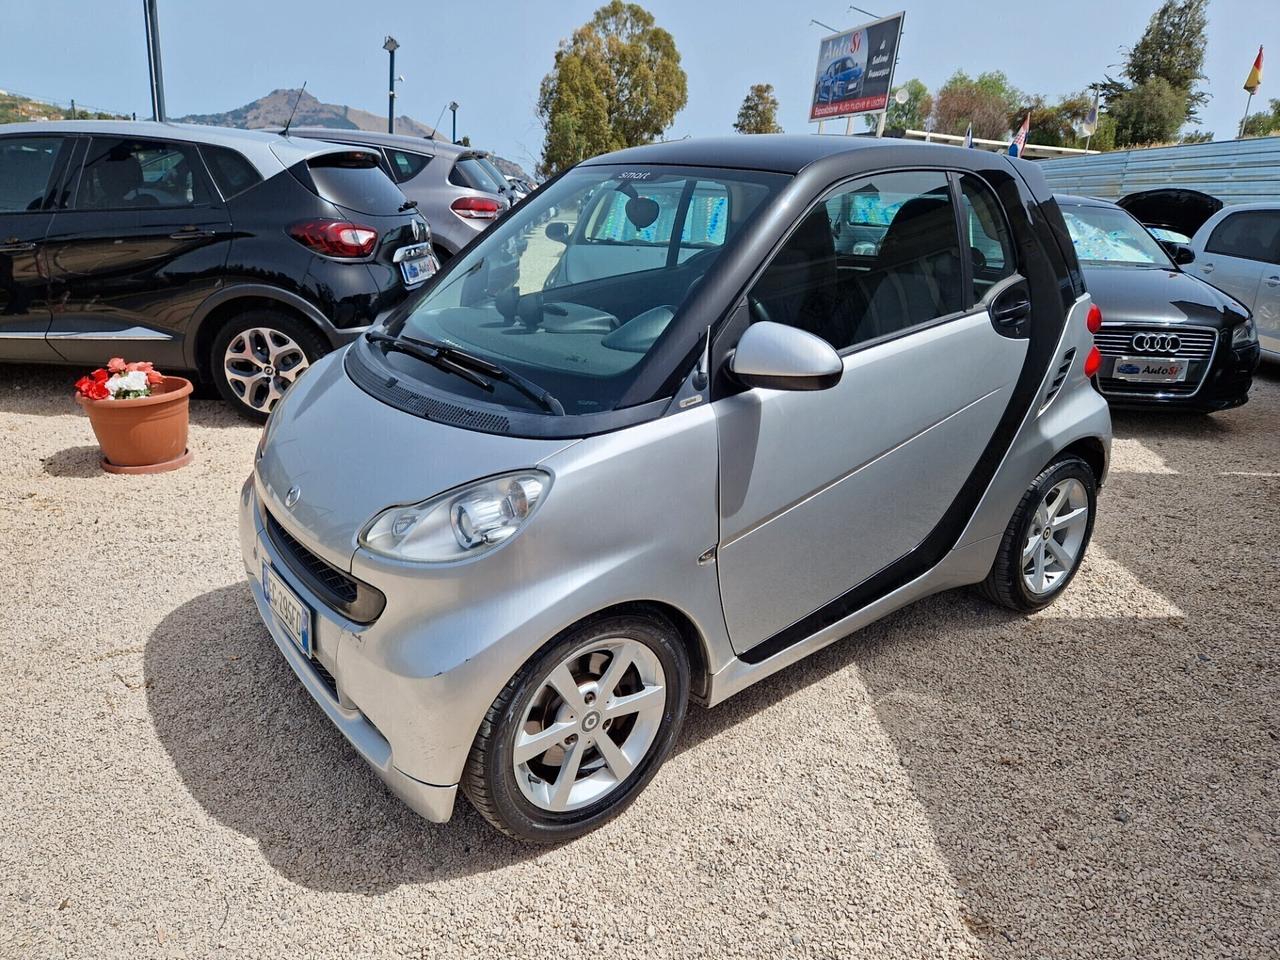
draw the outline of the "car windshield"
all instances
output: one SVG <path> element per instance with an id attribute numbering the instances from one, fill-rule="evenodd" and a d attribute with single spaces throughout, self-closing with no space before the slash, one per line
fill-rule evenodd
<path id="1" fill-rule="evenodd" d="M 1062 205 L 1062 211 L 1079 260 L 1085 263 L 1168 268 L 1172 266 L 1172 261 L 1156 239 L 1129 214 L 1118 208 L 1081 205 Z"/>
<path id="2" fill-rule="evenodd" d="M 414 309 L 383 332 L 443 345 L 501 367 L 553 395 L 568 415 L 602 412 L 616 408 L 651 350 L 678 315 L 693 288 L 788 177 L 751 171 L 632 165 L 580 167 L 539 191 L 486 234 L 431 284 Z M 549 407 L 497 377 L 483 387 L 439 365 L 388 350 L 386 361 L 403 375 L 470 398 L 541 413 Z"/>

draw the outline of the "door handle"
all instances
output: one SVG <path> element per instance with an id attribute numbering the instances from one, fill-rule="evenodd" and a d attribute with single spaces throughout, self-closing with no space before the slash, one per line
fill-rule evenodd
<path id="1" fill-rule="evenodd" d="M 995 323 L 1002 326 L 1012 326 L 1029 316 L 1031 309 L 1030 299 L 1022 298 L 1004 304 L 994 305 L 990 308 L 990 316 Z"/>
<path id="2" fill-rule="evenodd" d="M 11 241 L 0 244 L 0 253 L 13 253 L 28 252 L 34 250 L 37 245 L 33 242 L 25 242 Z"/>
<path id="3" fill-rule="evenodd" d="M 1201 265 L 1201 271 L 1206 274 L 1213 272 L 1214 268 L 1214 263 L 1205 263 Z"/>
<path id="4" fill-rule="evenodd" d="M 1280 286 L 1280 276 L 1272 276 L 1265 280 L 1266 285 L 1270 287 L 1275 287 Z"/>
<path id="5" fill-rule="evenodd" d="M 170 238 L 175 240 L 198 239 L 212 238 L 217 235 L 214 231 L 192 227 L 188 227 L 170 234 Z"/>

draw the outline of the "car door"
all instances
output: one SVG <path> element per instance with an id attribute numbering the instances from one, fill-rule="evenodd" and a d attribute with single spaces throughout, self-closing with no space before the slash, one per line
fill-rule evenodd
<path id="1" fill-rule="evenodd" d="M 1252 310 L 1256 308 L 1259 293 L 1268 272 L 1280 234 L 1280 211 L 1260 210 L 1242 210 L 1227 213 L 1204 227 L 1192 241 L 1197 258 L 1190 266 L 1190 271 L 1239 300 Z M 1273 329 L 1270 336 L 1280 335 L 1280 329 Z"/>
<path id="2" fill-rule="evenodd" d="M 58 210 L 46 240 L 52 307 L 48 338 L 56 353 L 71 363 L 100 363 L 111 353 L 177 367 L 183 363 L 183 343 L 196 308 L 220 285 L 231 240 L 231 228 L 225 204 L 211 185 L 195 145 L 168 141 L 95 135 L 88 144 L 67 209 Z"/>
<path id="3" fill-rule="evenodd" d="M 50 320 L 48 278 L 44 267 L 42 247 L 52 219 L 57 189 L 73 140 L 55 135 L 0 136 L 0 360 L 29 361 L 57 360 L 57 355 L 44 339 Z"/>
<path id="4" fill-rule="evenodd" d="M 801 220 L 749 291 L 743 307 L 752 323 L 763 319 L 794 325 L 829 340 L 843 354 L 843 376 L 834 388 L 813 393 L 752 389 L 714 401 L 719 433 L 721 534 L 717 562 L 726 620 L 734 649 L 748 657 L 804 638 L 857 587 L 923 542 L 956 498 L 1009 406 L 1028 349 L 1023 320 L 999 328 L 981 299 L 1002 304 L 1007 294 L 1029 309 L 1028 286 L 1017 274 L 1016 250 L 998 198 L 977 176 L 922 171 L 879 174 L 854 180 L 836 189 Z M 848 215 L 864 235 L 879 235 L 873 256 L 864 243 L 859 254 L 836 254 L 832 218 Z M 980 268 L 972 250 L 986 250 Z"/>

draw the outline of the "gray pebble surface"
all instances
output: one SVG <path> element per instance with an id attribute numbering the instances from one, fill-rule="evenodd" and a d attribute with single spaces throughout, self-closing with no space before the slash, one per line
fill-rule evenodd
<path id="1" fill-rule="evenodd" d="M 259 434 L 211 399 L 192 402 L 192 466 L 163 476 L 121 477 L 102 474 L 88 423 L 70 398 L 73 372 L 10 365 L 0 382 L 0 543 L 5 563 L 0 671 L 0 957 L 291 957 L 1274 958 L 1280 954 L 1280 372 L 1263 370 L 1247 407 L 1209 417 L 1117 413 L 1115 459 L 1087 563 L 1060 603 L 1028 619 L 994 608 L 965 590 L 933 597 L 862 631 L 711 710 L 693 709 L 673 757 L 628 812 L 598 832 L 556 849 L 523 848 L 498 836 L 462 800 L 450 825 L 426 824 L 389 795 L 305 694 L 261 627 L 244 581 L 236 537 L 236 499 Z"/>

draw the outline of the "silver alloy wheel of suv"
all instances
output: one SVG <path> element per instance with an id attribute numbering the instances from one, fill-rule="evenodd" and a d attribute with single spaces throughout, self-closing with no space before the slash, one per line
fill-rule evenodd
<path id="1" fill-rule="evenodd" d="M 297 376 L 310 365 L 304 349 L 283 331 L 266 327 L 253 327 L 232 338 L 225 351 L 223 361 L 223 376 L 245 405 L 256 411 L 267 413 Z"/>

